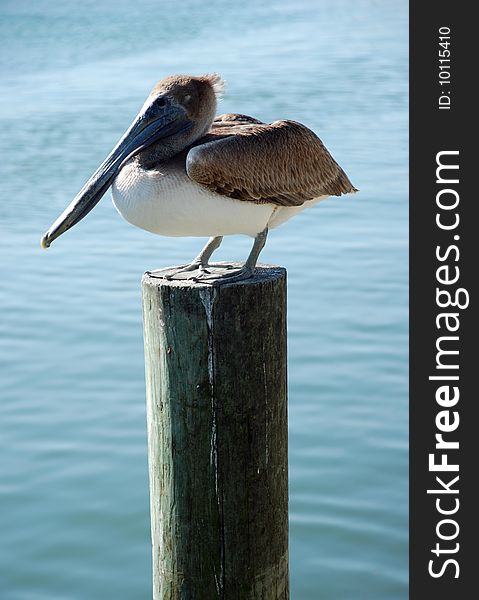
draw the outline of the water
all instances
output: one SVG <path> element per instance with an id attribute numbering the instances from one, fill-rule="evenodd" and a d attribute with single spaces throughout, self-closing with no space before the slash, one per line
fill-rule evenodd
<path id="1" fill-rule="evenodd" d="M 289 272 L 290 536 L 292 598 L 299 600 L 404 600 L 407 596 L 407 42 L 407 16 L 404 2 L 364 0 L 224 2 L 130 0 L 0 0 L 0 133 L 2 198 L 0 204 L 0 353 L 1 375 L 0 432 L 0 599 L 10 600 L 148 599 L 151 592 L 145 413 L 139 280 L 143 270 L 188 261 L 204 240 L 158 238 L 125 224 L 105 198 L 89 217 L 46 252 L 39 250 L 39 238 L 125 130 L 157 78 L 176 72 L 220 72 L 229 84 L 220 112 L 244 112 L 268 121 L 292 117 L 316 130 L 362 193 L 325 202 L 272 233 L 261 259 L 286 266 Z M 231 238 L 218 253 L 218 259 L 243 258 L 249 249 L 250 239 Z"/>

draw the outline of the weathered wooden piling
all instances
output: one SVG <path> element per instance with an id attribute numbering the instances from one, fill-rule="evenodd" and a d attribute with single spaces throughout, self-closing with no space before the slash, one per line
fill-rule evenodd
<path id="1" fill-rule="evenodd" d="M 200 283 L 168 281 L 147 273 L 142 279 L 147 398 L 150 495 L 153 555 L 153 600 L 283 600 L 289 598 L 288 555 L 288 498 L 286 312 L 286 272 L 284 268 L 264 266 L 257 268 L 255 277 L 247 281 L 214 287 Z"/>

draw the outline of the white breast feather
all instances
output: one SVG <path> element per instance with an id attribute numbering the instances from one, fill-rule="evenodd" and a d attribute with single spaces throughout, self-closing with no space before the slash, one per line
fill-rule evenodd
<path id="1" fill-rule="evenodd" d="M 282 207 L 267 203 L 259 204 L 229 198 L 212 192 L 193 181 L 183 171 L 171 169 L 164 173 L 158 171 L 141 169 L 137 162 L 131 162 L 122 169 L 114 181 L 112 187 L 113 202 L 120 215 L 132 224 L 153 233 L 168 236 L 212 236 L 242 234 L 254 236 L 266 227 L 275 228 L 305 209 L 328 197 L 324 196 L 309 201 L 298 207 Z"/>
<path id="2" fill-rule="evenodd" d="M 184 173 L 173 171 L 163 174 L 157 171 L 147 171 L 138 167 L 137 163 L 133 162 L 125 166 L 114 181 L 112 187 L 113 203 L 120 214 L 130 223 L 151 232 L 168 236 L 210 236 L 236 234 L 255 235 L 265 228 L 274 210 L 274 206 L 270 204 L 260 205 L 229 198 L 209 191 L 193 181 Z"/>

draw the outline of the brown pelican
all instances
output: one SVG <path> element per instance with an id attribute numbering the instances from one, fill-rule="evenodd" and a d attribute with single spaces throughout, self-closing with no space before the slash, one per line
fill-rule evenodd
<path id="1" fill-rule="evenodd" d="M 332 195 L 338 196 L 357 191 L 318 137 L 304 125 L 291 120 L 282 120 L 267 124 L 243 114 L 227 114 L 215 117 L 218 95 L 223 91 L 223 82 L 217 74 L 200 76 L 178 75 L 167 77 L 156 84 L 134 121 L 105 160 L 43 237 L 41 243 L 44 248 L 86 216 L 111 186 L 115 208 L 130 223 L 151 232 L 168 236 L 210 236 L 209 241 L 192 263 L 163 273 L 166 278 L 189 278 L 214 283 L 235 281 L 251 276 L 269 230 L 285 222 L 301 211 Z M 212 268 L 208 260 L 225 235 L 244 234 L 255 237 L 252 249 L 242 268 Z"/>

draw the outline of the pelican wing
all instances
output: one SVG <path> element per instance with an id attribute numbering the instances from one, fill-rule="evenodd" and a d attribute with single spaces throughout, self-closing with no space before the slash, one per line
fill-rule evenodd
<path id="1" fill-rule="evenodd" d="M 245 115 L 222 115 L 215 120 L 208 135 L 203 138 L 187 153 L 186 166 L 187 174 L 192 180 L 219 194 L 245 201 L 260 203 L 271 203 L 282 206 L 300 206 L 306 201 L 325 195 L 339 195 L 356 191 L 344 172 L 331 156 L 319 138 L 305 126 L 293 121 L 276 121 L 268 125 Z"/>

